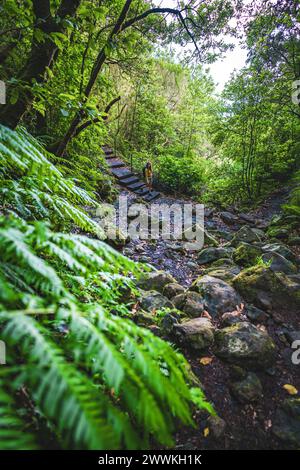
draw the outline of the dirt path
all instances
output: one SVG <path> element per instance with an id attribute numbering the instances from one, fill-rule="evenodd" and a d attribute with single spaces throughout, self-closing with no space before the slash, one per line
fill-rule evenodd
<path id="1" fill-rule="evenodd" d="M 205 436 L 207 425 L 207 417 L 200 413 L 195 416 L 197 426 L 195 430 L 180 428 L 177 433 L 176 440 L 178 449 L 269 449 L 290 448 L 279 440 L 271 432 L 274 416 L 277 408 L 288 395 L 283 388 L 283 384 L 292 384 L 300 391 L 300 381 L 299 366 L 291 364 L 291 350 L 284 336 L 284 331 L 287 326 L 300 331 L 300 316 L 291 315 L 289 311 L 280 310 L 272 315 L 264 326 L 277 345 L 277 361 L 273 369 L 257 373 L 263 387 L 263 398 L 256 403 L 242 404 L 232 397 L 229 386 L 231 379 L 231 367 L 223 361 L 216 357 L 211 349 L 207 350 L 204 355 L 212 359 L 208 365 L 202 365 L 200 361 L 201 355 L 192 353 L 190 349 L 183 350 L 191 365 L 193 370 L 203 385 L 207 397 L 214 405 L 219 415 L 226 423 L 226 430 L 219 439 L 211 435 Z M 130 241 L 123 249 L 123 254 L 136 261 L 150 263 L 153 267 L 169 272 L 182 285 L 188 288 L 207 266 L 201 266 L 197 261 L 197 253 L 184 250 L 181 242 L 161 240 L 144 240 Z M 246 223 L 259 226 L 270 220 L 274 215 L 279 213 L 281 204 L 286 201 L 286 191 L 279 191 L 266 200 L 264 204 L 230 224 L 224 222 L 219 212 L 206 209 L 205 214 L 205 227 L 211 233 L 217 230 L 224 234 L 224 238 L 218 238 L 221 247 L 228 241 L 227 236 L 233 234 Z M 154 204 L 171 204 L 175 203 L 183 204 L 191 201 L 183 199 L 177 199 L 162 195 Z M 130 204 L 137 201 L 136 195 L 121 188 L 121 194 L 129 196 Z M 218 321 L 214 326 L 219 327 Z"/>

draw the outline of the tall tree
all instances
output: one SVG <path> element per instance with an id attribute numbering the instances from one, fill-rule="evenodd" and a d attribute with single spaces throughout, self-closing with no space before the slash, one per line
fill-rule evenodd
<path id="1" fill-rule="evenodd" d="M 55 38 L 57 34 L 63 34 L 67 31 L 68 24 L 65 20 L 75 15 L 80 4 L 81 0 L 62 0 L 54 16 L 51 13 L 50 0 L 32 0 L 33 9 L 35 20 L 30 53 L 27 61 L 16 78 L 16 81 L 22 84 L 22 90 L 16 102 L 9 103 L 1 109 L 0 122 L 8 127 L 15 128 L 24 114 L 30 107 L 34 99 L 32 88 L 33 83 L 42 83 L 47 69 L 52 67 L 56 56 L 58 52 L 58 46 Z"/>

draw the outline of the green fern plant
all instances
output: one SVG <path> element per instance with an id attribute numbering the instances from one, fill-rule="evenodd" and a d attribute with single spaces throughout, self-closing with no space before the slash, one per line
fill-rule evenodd
<path id="1" fill-rule="evenodd" d="M 2 209 L 9 213 L 14 213 L 28 220 L 37 220 L 46 219 L 59 226 L 68 221 L 75 224 L 83 230 L 95 234 L 100 238 L 104 238 L 104 233 L 97 223 L 82 210 L 82 205 L 96 207 L 97 203 L 92 195 L 75 184 L 73 180 L 64 176 L 50 161 L 51 155 L 46 152 L 35 139 L 22 129 L 15 132 L 5 127 L 0 124 L 0 156 L 1 160 L 0 173 L 0 193 Z"/>

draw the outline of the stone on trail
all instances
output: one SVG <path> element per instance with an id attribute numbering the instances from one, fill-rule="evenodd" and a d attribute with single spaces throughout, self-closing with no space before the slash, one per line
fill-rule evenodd
<path id="1" fill-rule="evenodd" d="M 232 394 L 236 399 L 242 403 L 254 402 L 259 400 L 262 396 L 262 392 L 263 392 L 261 383 L 259 379 L 256 374 L 252 372 L 248 372 L 245 378 L 239 381 L 231 382 L 230 386 L 230 390 Z"/>
<path id="2" fill-rule="evenodd" d="M 215 336 L 215 354 L 221 358 L 231 363 L 239 365 L 248 369 L 255 369 L 268 368 L 274 363 L 276 355 L 275 345 L 271 337 L 264 331 L 249 323 L 242 322 L 229 327 L 216 331 Z"/>
<path id="3" fill-rule="evenodd" d="M 248 227 L 250 226 L 245 225 L 237 232 L 236 233 L 230 243 L 232 245 L 236 245 L 242 242 L 248 243 L 261 242 L 265 236 L 264 232 L 262 230 L 254 228 Z"/>
<path id="4" fill-rule="evenodd" d="M 247 305 L 246 308 L 245 312 L 248 319 L 253 322 L 259 322 L 257 323 L 265 322 L 269 317 L 269 315 L 265 312 L 262 310 L 258 308 L 253 305 Z"/>
<path id="5" fill-rule="evenodd" d="M 226 428 L 226 423 L 223 419 L 218 416 L 214 416 L 212 415 L 208 418 L 207 423 L 209 428 L 213 436 L 217 439 L 218 439 L 223 436 L 224 433 Z"/>
<path id="6" fill-rule="evenodd" d="M 177 309 L 181 310 L 185 313 L 190 317 L 199 317 L 203 313 L 204 309 L 204 305 L 203 300 L 200 294 L 195 292 L 189 291 L 178 295 L 172 299 L 172 301 Z"/>
<path id="7" fill-rule="evenodd" d="M 156 291 L 148 291 L 141 294 L 140 304 L 143 309 L 152 312 L 150 311 L 157 310 L 163 308 L 174 308 L 174 306 L 169 299 L 168 299 L 160 293 Z"/>
<path id="8" fill-rule="evenodd" d="M 261 248 L 263 252 L 269 252 L 274 253 L 274 252 L 279 254 L 288 260 L 295 264 L 299 263 L 300 261 L 299 257 L 296 256 L 289 248 L 282 244 L 276 243 L 270 243 L 262 246 L 262 248 Z"/>
<path id="9" fill-rule="evenodd" d="M 279 439 L 299 448 L 300 438 L 300 398 L 288 398 L 283 402 L 276 412 L 272 430 L 273 434 Z"/>
<path id="10" fill-rule="evenodd" d="M 253 266 L 256 262 L 257 258 L 259 258 L 260 257 L 262 253 L 261 249 L 255 246 L 248 243 L 243 242 L 237 247 L 233 253 L 233 260 L 239 265 L 247 267 Z"/>
<path id="11" fill-rule="evenodd" d="M 231 253 L 232 250 L 225 248 L 220 247 L 220 248 L 211 247 L 203 249 L 199 254 L 198 257 L 198 262 L 200 265 L 210 263 L 215 261 L 221 258 L 225 258 L 230 257 Z"/>
<path id="12" fill-rule="evenodd" d="M 225 266 L 222 266 L 218 267 L 206 270 L 206 274 L 208 274 L 213 277 L 218 278 L 226 282 L 230 282 L 241 270 L 242 269 L 237 266 L 230 266 L 232 267 Z"/>
<path id="13" fill-rule="evenodd" d="M 195 318 L 174 326 L 174 331 L 179 341 L 193 348 L 193 349 L 200 350 L 204 349 L 212 344 L 214 340 L 214 328 L 211 322 L 206 318 Z"/>
<path id="14" fill-rule="evenodd" d="M 199 293 L 203 298 L 205 308 L 211 316 L 221 315 L 223 313 L 235 310 L 237 305 L 241 304 L 242 300 L 239 294 L 235 291 L 236 290 L 223 280 L 207 275 L 205 275 L 195 280 L 190 290 Z"/>
<path id="15" fill-rule="evenodd" d="M 165 296 L 170 299 L 180 294 L 184 293 L 185 289 L 184 287 L 177 283 L 171 282 L 173 283 L 166 284 L 164 287 L 162 292 L 164 296 Z"/>
<path id="16" fill-rule="evenodd" d="M 299 284 L 292 278 L 280 272 L 274 272 L 270 267 L 260 266 L 255 266 L 244 270 L 234 278 L 232 282 L 237 291 L 241 294 L 246 301 L 253 304 L 258 307 L 264 309 L 268 303 L 270 308 L 281 306 L 287 307 L 294 310 L 300 308 L 300 293 Z"/>
<path id="17" fill-rule="evenodd" d="M 222 211 L 224 212 L 220 212 L 219 215 L 220 217 L 223 221 L 224 222 L 229 225 L 232 225 L 238 222 L 239 220 L 238 216 L 229 212 L 230 211 Z"/>
<path id="18" fill-rule="evenodd" d="M 273 271 L 278 271 L 282 272 L 286 274 L 293 274 L 297 273 L 297 269 L 293 263 L 278 253 L 274 252 L 267 252 L 262 255 L 262 260 L 266 263 L 270 262 L 270 269 Z"/>
<path id="19" fill-rule="evenodd" d="M 159 292 L 163 292 L 164 287 L 168 284 L 172 283 L 176 283 L 176 281 L 172 275 L 164 271 L 156 271 L 154 272 L 146 273 L 138 280 L 137 285 L 139 287 L 144 290 L 155 290 Z"/>

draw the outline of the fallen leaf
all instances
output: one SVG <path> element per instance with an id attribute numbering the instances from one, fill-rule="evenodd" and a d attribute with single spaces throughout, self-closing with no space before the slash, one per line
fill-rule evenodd
<path id="1" fill-rule="evenodd" d="M 213 359 L 212 357 L 203 357 L 200 359 L 200 363 L 203 365 L 207 365 L 211 363 Z"/>
<path id="2" fill-rule="evenodd" d="M 203 432 L 204 437 L 208 437 L 210 431 L 208 427 L 206 427 Z"/>
<path id="3" fill-rule="evenodd" d="M 299 393 L 298 392 L 297 388 L 290 384 L 285 384 L 284 386 L 283 384 L 283 388 L 291 395 L 295 395 Z"/>
<path id="4" fill-rule="evenodd" d="M 203 311 L 201 316 L 207 318 L 211 320 L 212 318 L 210 314 L 205 310 Z"/>

